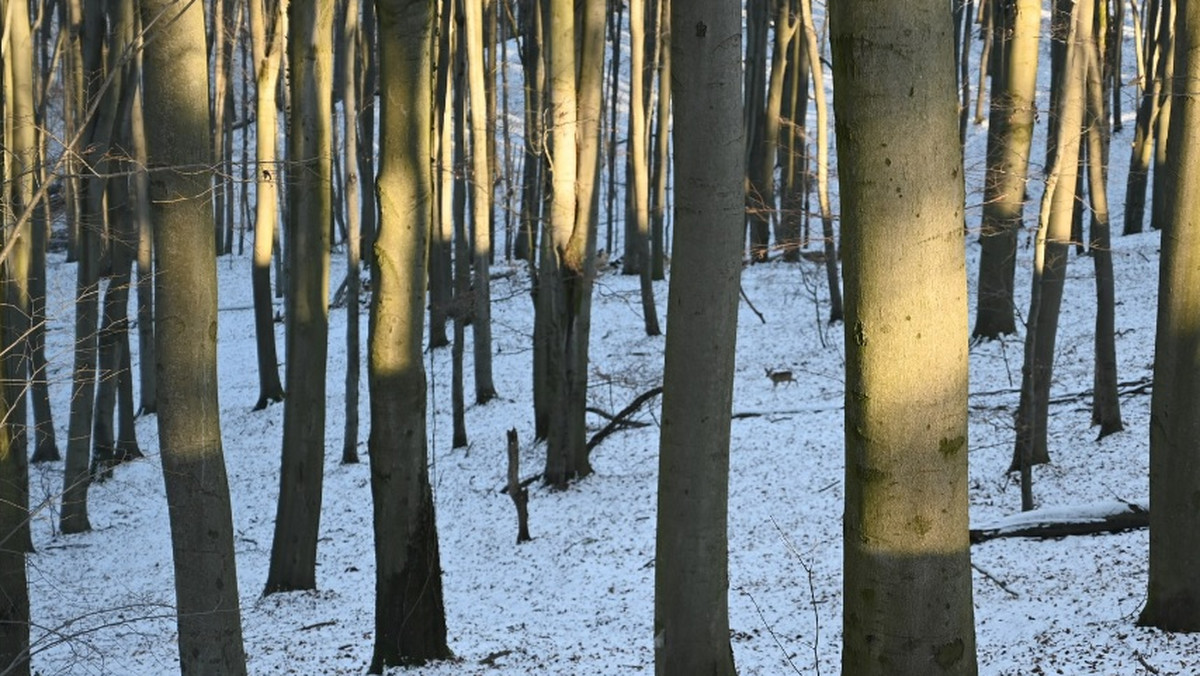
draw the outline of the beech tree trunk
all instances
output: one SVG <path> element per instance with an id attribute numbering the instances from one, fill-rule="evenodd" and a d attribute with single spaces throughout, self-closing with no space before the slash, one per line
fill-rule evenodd
<path id="1" fill-rule="evenodd" d="M 977 673 L 968 533 L 967 418 L 968 361 L 967 300 L 963 226 L 964 192 L 962 152 L 959 144 L 952 15 L 943 0 L 836 3 L 829 7 L 842 210 L 846 315 L 844 595 L 842 673 L 846 676 L 920 676 Z"/>
<path id="2" fill-rule="evenodd" d="M 389 37 L 380 43 L 381 111 L 380 159 L 377 192 L 381 211 L 373 257 L 368 376 L 372 425 L 369 440 L 376 569 L 375 642 L 369 673 L 377 674 L 394 665 L 418 665 L 430 660 L 451 657 L 447 644 L 435 514 L 427 466 L 426 379 L 422 356 L 422 344 L 426 275 L 426 249 L 432 217 L 432 178 L 429 159 L 431 125 L 433 4 L 422 0 L 376 0 L 380 34 Z"/>
<path id="3" fill-rule="evenodd" d="M 158 430 L 171 527 L 176 597 L 180 670 L 182 674 L 246 674 L 241 629 L 231 507 L 223 455 L 219 417 L 217 366 L 217 281 L 211 195 L 211 171 L 195 171 L 195 167 L 211 167 L 211 149 L 208 139 L 208 74 L 204 45 L 204 18 L 200 3 L 177 4 L 172 0 L 141 0 L 142 24 L 155 21 L 155 40 L 148 42 L 145 52 L 146 121 L 157 266 L 155 308 L 159 387 Z"/>
<path id="4" fill-rule="evenodd" d="M 732 676 L 736 673 L 729 636 L 728 609 L 728 499 L 730 420 L 741 267 L 745 164 L 741 101 L 741 13 L 738 5 L 721 0 L 673 2 L 671 24 L 681 28 L 671 43 L 676 66 L 670 84 L 677 111 L 675 170 L 677 179 L 675 256 L 669 292 L 658 496 L 654 636 L 656 674 Z"/>

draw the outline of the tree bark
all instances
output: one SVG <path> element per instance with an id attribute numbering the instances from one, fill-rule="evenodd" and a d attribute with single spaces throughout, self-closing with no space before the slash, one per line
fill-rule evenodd
<path id="1" fill-rule="evenodd" d="M 465 51 L 467 96 L 469 107 L 471 164 L 470 177 L 471 194 L 473 287 L 468 298 L 473 334 L 473 359 L 476 404 L 486 404 L 496 396 L 492 372 L 491 303 L 489 265 L 492 247 L 490 233 L 492 227 L 493 193 L 488 139 L 493 135 L 488 122 L 484 51 L 483 0 L 458 0 L 462 5 L 465 30 L 461 37 Z"/>
<path id="2" fill-rule="evenodd" d="M 1193 567 L 1200 549 L 1196 534 L 1200 519 L 1194 497 L 1200 474 L 1197 442 L 1200 438 L 1200 385 L 1196 366 L 1200 361 L 1200 338 L 1195 329 L 1195 318 L 1200 308 L 1200 184 L 1195 180 L 1200 167 L 1200 101 L 1191 96 L 1179 98 L 1173 117 L 1168 152 L 1168 170 L 1179 176 L 1167 198 L 1168 216 L 1163 232 L 1150 427 L 1150 552 L 1148 598 L 1137 623 L 1170 631 L 1200 631 L 1200 582 Z M 1200 4 L 1192 0 L 1179 0 L 1176 51 L 1178 71 L 1183 77 L 1179 85 L 1190 91 L 1200 79 L 1200 60 L 1194 50 L 1200 42 Z"/>
<path id="3" fill-rule="evenodd" d="M 181 674 L 246 674 L 241 630 L 231 508 L 220 433 L 217 368 L 217 282 L 211 197 L 211 149 L 208 139 L 208 74 L 204 46 L 204 19 L 201 4 L 178 4 L 170 0 L 141 0 L 142 22 L 156 33 L 145 49 L 145 74 L 146 122 L 157 265 L 155 306 L 159 388 L 158 429 L 171 526 Z"/>
<path id="4" fill-rule="evenodd" d="M 745 162 L 741 104 L 741 14 L 739 6 L 719 0 L 672 3 L 671 24 L 681 28 L 672 43 L 676 68 L 670 83 L 678 115 L 674 124 L 677 222 L 673 269 L 669 292 L 659 476 L 654 631 L 656 674 L 663 676 L 702 674 L 730 676 L 736 673 L 729 637 L 728 610 L 728 492 L 730 421 L 741 265 Z"/>
<path id="5" fill-rule="evenodd" d="M 376 600 L 375 645 L 369 673 L 380 674 L 385 667 L 448 658 L 435 514 L 427 466 L 426 381 L 422 358 L 422 343 L 426 274 L 426 249 L 430 227 L 432 180 L 429 161 L 431 118 L 433 4 L 422 0 L 376 0 L 380 33 L 389 37 L 380 44 L 381 110 L 380 164 L 377 186 L 381 215 L 374 251 L 368 376 L 372 425 L 369 440 L 376 560 Z"/>
<path id="6" fill-rule="evenodd" d="M 968 355 L 967 296 L 963 234 L 964 191 L 962 153 L 959 141 L 951 12 L 942 0 L 911 2 L 842 2 L 829 7 L 842 210 L 846 315 L 844 599 L 842 673 L 847 676 L 977 674 L 968 533 L 967 418 Z"/>
<path id="7" fill-rule="evenodd" d="M 1016 332 L 1013 297 L 1018 232 L 1022 229 L 1029 161 L 1036 111 L 1034 98 L 1036 93 L 1041 4 L 1038 0 L 1019 0 L 996 7 L 999 16 L 996 70 L 993 74 L 992 103 L 988 133 L 988 148 L 980 242 L 981 248 L 974 337 L 991 340 Z"/>
<path id="8" fill-rule="evenodd" d="M 1080 152 L 1085 103 L 1086 56 L 1079 42 L 1093 39 L 1091 31 L 1092 12 L 1090 3 L 1083 2 L 1076 5 L 1071 18 L 1057 110 L 1055 111 L 1057 136 L 1054 149 L 1050 154 L 1055 160 L 1047 175 L 1036 244 L 1031 299 L 1026 324 L 1025 358 L 1022 373 L 1022 389 L 1017 416 L 1017 431 L 1011 470 L 1026 472 L 1029 465 L 1049 462 L 1047 435 L 1049 397 L 1058 324 L 1076 204 Z M 1034 507 L 1031 495 L 1022 495 L 1023 508 L 1027 510 Z"/>
<path id="9" fill-rule="evenodd" d="M 273 303 L 271 293 L 270 268 L 278 216 L 278 198 L 277 183 L 282 177 L 277 163 L 278 123 L 275 93 L 277 89 L 285 42 L 284 21 L 288 0 L 249 0 L 252 50 L 255 67 L 256 93 L 256 198 L 252 274 L 252 286 L 259 379 L 259 396 L 254 408 L 258 410 L 283 400 L 284 392 L 279 373 L 275 336 Z"/>
<path id="10" fill-rule="evenodd" d="M 324 463 L 326 402 L 326 367 L 328 343 L 328 288 L 332 199 L 331 116 L 333 0 L 299 0 L 288 7 L 288 55 L 292 108 L 288 143 L 289 175 L 286 252 L 290 268 L 287 281 L 286 370 L 288 393 L 284 410 L 282 463 L 278 509 L 265 593 L 314 588 Z"/>

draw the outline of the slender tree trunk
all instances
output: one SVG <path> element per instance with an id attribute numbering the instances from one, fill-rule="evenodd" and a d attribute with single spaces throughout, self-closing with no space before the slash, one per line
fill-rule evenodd
<path id="1" fill-rule="evenodd" d="M 1200 380 L 1196 373 L 1200 357 L 1200 336 L 1195 329 L 1195 317 L 1200 304 L 1200 195 L 1196 178 L 1200 173 L 1200 101 L 1190 96 L 1178 99 L 1168 146 L 1168 170 L 1178 177 L 1167 196 L 1167 216 L 1162 241 L 1150 430 L 1150 496 L 1154 506 L 1150 519 L 1149 595 L 1137 623 L 1168 631 L 1193 632 L 1200 630 L 1200 579 L 1195 574 L 1200 524 L 1194 498 L 1200 475 L 1196 441 L 1200 436 Z M 1200 4 L 1192 0 L 1179 0 L 1176 52 L 1178 70 L 1189 84 L 1200 80 L 1200 61 L 1194 48 L 1200 43 Z"/>
<path id="2" fill-rule="evenodd" d="M 1123 430 L 1118 393 L 1118 378 L 1115 339 L 1115 294 L 1107 187 L 1109 147 L 1108 117 L 1103 107 L 1106 99 L 1102 81 L 1101 52 L 1093 40 L 1082 45 L 1086 50 L 1087 83 L 1085 88 L 1087 99 L 1086 124 L 1087 176 L 1091 210 L 1089 248 L 1095 267 L 1097 306 L 1095 333 L 1095 362 L 1091 424 L 1100 426 L 1099 438 Z"/>
<path id="3" fill-rule="evenodd" d="M 769 219 L 763 218 L 762 186 L 755 182 L 761 179 L 756 168 L 762 165 L 763 141 L 766 103 L 765 98 L 769 25 L 770 19 L 770 0 L 750 0 L 746 3 L 747 27 L 745 92 L 746 164 L 747 168 L 746 203 L 750 258 L 752 262 L 763 262 L 767 259 L 769 240 Z"/>
<path id="4" fill-rule="evenodd" d="M 359 4 L 358 0 L 346 0 L 342 30 L 344 45 L 343 59 L 344 159 L 344 175 L 347 234 L 346 250 L 347 258 L 347 322 L 346 339 L 345 416 L 342 463 L 359 463 L 358 450 L 359 431 L 360 333 L 359 328 L 361 233 L 359 202 L 360 196 L 357 126 L 359 115 L 357 85 L 358 72 Z"/>
<path id="5" fill-rule="evenodd" d="M 454 46 L 456 38 L 456 2 L 445 2 L 440 5 L 438 39 L 436 43 L 435 119 L 433 156 L 437 159 L 437 172 L 435 176 L 434 213 L 429 256 L 429 345 L 432 349 L 451 345 L 445 330 L 451 314 L 454 289 L 453 249 L 454 245 L 453 198 L 455 181 L 453 132 L 454 128 L 453 89 L 450 79 L 456 75 Z"/>
<path id="6" fill-rule="evenodd" d="M 730 422 L 741 262 L 745 161 L 740 91 L 741 69 L 741 11 L 736 5 L 718 0 L 673 2 L 671 23 L 682 28 L 671 44 L 679 65 L 669 81 L 679 114 L 676 120 L 677 229 L 669 301 L 660 456 L 655 584 L 655 665 L 659 676 L 704 674 L 731 676 L 736 673 L 729 638 L 728 605 L 728 491 Z"/>
<path id="7" fill-rule="evenodd" d="M 1032 293 L 1026 327 L 1025 361 L 1022 372 L 1021 396 L 1017 416 L 1017 432 L 1011 471 L 1020 470 L 1027 475 L 1031 465 L 1049 462 L 1047 435 L 1049 397 L 1059 313 L 1061 305 L 1075 206 L 1081 135 L 1085 105 L 1083 87 L 1086 75 L 1086 54 L 1079 45 L 1080 41 L 1091 40 L 1091 3 L 1084 2 L 1076 5 L 1071 20 L 1059 100 L 1055 162 L 1047 176 L 1035 251 Z M 1031 491 L 1027 485 L 1022 496 L 1023 510 L 1034 509 Z"/>
<path id="8" fill-rule="evenodd" d="M 393 665 L 419 665 L 428 660 L 451 657 L 447 644 L 435 515 L 427 464 L 426 379 L 422 358 L 422 343 L 428 233 L 430 229 L 432 181 L 429 159 L 431 118 L 433 3 L 417 0 L 377 0 L 380 34 L 390 36 L 380 44 L 381 112 L 380 167 L 377 185 L 381 214 L 374 255 L 368 375 L 372 425 L 369 439 L 376 559 L 376 602 L 375 643 L 369 673 L 378 674 Z"/>
<path id="9" fill-rule="evenodd" d="M 1145 33 L 1144 59 L 1139 60 L 1139 68 L 1143 77 L 1141 101 L 1137 112 L 1135 134 L 1131 152 L 1130 166 L 1127 178 L 1123 233 L 1127 235 L 1139 233 L 1143 229 L 1146 193 L 1150 166 L 1154 150 L 1154 141 L 1164 80 L 1161 69 L 1164 63 L 1161 25 L 1163 20 L 1162 2 L 1172 2 L 1172 0 L 1149 0 L 1146 10 L 1148 21 Z M 1149 76 L 1149 83 L 1143 80 Z"/>
<path id="10" fill-rule="evenodd" d="M 275 91 L 278 85 L 285 40 L 284 23 L 288 0 L 249 0 L 252 50 L 255 67 L 256 89 L 256 197 L 252 275 L 252 284 L 259 379 L 259 396 L 254 409 L 259 410 L 284 399 L 284 390 L 280 381 L 275 337 L 273 300 L 271 294 L 270 267 L 278 214 L 278 183 L 283 177 L 277 161 L 278 125 Z"/>
<path id="11" fill-rule="evenodd" d="M 988 132 L 988 147 L 981 232 L 981 249 L 974 338 L 994 339 L 1016 332 L 1013 298 L 1018 233 L 1022 229 L 1029 159 L 1036 113 L 1035 97 L 1037 80 L 1039 29 L 1041 22 L 1041 3 L 1037 0 L 1020 0 L 998 7 L 998 57 L 993 78 L 992 108 Z"/>
<path id="12" fill-rule="evenodd" d="M 158 420 L 162 467 L 169 508 L 175 577 L 180 669 L 185 674 L 245 674 L 230 498 L 226 477 L 218 412 L 217 343 L 217 283 L 210 190 L 210 147 L 208 139 L 208 81 L 203 34 L 203 14 L 200 4 L 178 4 L 170 0 L 141 0 L 143 26 L 155 22 L 156 38 L 145 48 L 145 96 L 148 103 L 146 126 L 150 166 L 154 175 L 152 200 L 157 263 L 156 298 L 158 376 L 161 381 Z"/>
<path id="13" fill-rule="evenodd" d="M 1154 156 L 1154 177 L 1152 193 L 1150 228 L 1155 229 L 1162 229 L 1167 219 L 1166 211 L 1167 193 L 1172 190 L 1173 179 L 1167 166 L 1167 147 L 1169 143 L 1170 120 L 1175 98 L 1175 64 L 1176 50 L 1174 50 L 1177 0 L 1163 0 L 1163 9 L 1161 45 L 1162 81 L 1159 107 L 1157 111 Z"/>
<path id="14" fill-rule="evenodd" d="M 827 283 L 830 294 L 830 311 L 829 320 L 830 324 L 843 320 L 843 303 L 839 283 L 837 245 L 834 232 L 832 207 L 830 197 L 828 171 L 829 153 L 828 128 L 829 124 L 821 53 L 812 12 L 811 0 L 799 0 L 808 56 L 814 84 L 814 100 L 817 110 L 816 120 L 817 134 L 817 168 L 818 194 L 822 223 L 822 233 Z"/>
<path id="15" fill-rule="evenodd" d="M 646 117 L 644 96 L 644 69 L 645 15 L 644 0 L 630 0 L 631 70 L 630 99 L 630 136 L 629 151 L 631 162 L 632 211 L 635 227 L 631 232 L 635 232 L 634 254 L 638 260 L 635 270 L 640 276 L 641 300 L 645 332 L 649 337 L 662 334 L 658 324 L 657 311 L 654 299 L 649 260 L 649 186 Z"/>
<path id="16" fill-rule="evenodd" d="M 473 235 L 472 239 L 473 287 L 468 298 L 473 332 L 475 396 L 477 404 L 486 404 L 496 396 L 492 373 L 491 304 L 489 264 L 491 253 L 491 234 L 493 213 L 493 190 L 488 138 L 493 136 L 487 113 L 486 74 L 484 51 L 483 0 L 459 0 L 462 4 L 465 30 L 462 36 L 466 59 L 466 94 L 469 105 L 471 166 L 470 176 Z"/>
<path id="17" fill-rule="evenodd" d="M 846 315 L 844 595 L 842 675 L 918 676 L 977 673 L 968 533 L 967 462 L 968 317 L 963 235 L 963 163 L 959 140 L 951 15 L 943 0 L 878 3 L 844 2 L 829 7 L 845 257 Z"/>
<path id="18" fill-rule="evenodd" d="M 117 77 L 101 92 L 98 85 L 104 77 L 101 58 L 102 44 L 103 9 L 98 0 L 87 0 L 82 8 L 87 21 L 81 20 L 84 29 L 82 69 L 87 85 L 84 89 L 88 110 L 96 113 L 82 126 L 85 143 L 84 164 L 93 171 L 84 184 L 84 225 L 80 234 L 76 289 L 75 349 L 71 406 L 64 474 L 64 485 L 59 527 L 63 533 L 75 533 L 90 530 L 87 507 L 93 405 L 95 395 L 102 235 L 106 225 L 103 194 L 109 163 L 107 158 L 121 84 Z"/>
<path id="19" fill-rule="evenodd" d="M 137 236 L 136 262 L 137 266 L 135 283 L 136 287 L 139 355 L 139 404 L 138 409 L 141 414 L 157 413 L 157 381 L 154 365 L 156 361 L 154 315 L 153 235 L 149 201 L 150 181 L 147 166 L 147 143 L 144 119 L 144 101 L 142 57 L 139 53 L 136 70 L 138 74 L 130 118 L 131 130 L 131 142 L 135 167 L 131 179 L 133 192 L 135 225 Z"/>
<path id="20" fill-rule="evenodd" d="M 671 0 L 659 0 L 661 11 L 659 27 L 659 39 L 658 90 L 656 100 L 656 132 L 653 138 L 653 159 L 650 201 L 650 263 L 652 280 L 661 281 L 665 279 L 666 243 L 665 239 L 670 150 L 671 91 L 670 82 L 672 71 L 670 52 L 671 29 L 670 16 Z M 600 59 L 602 67 L 603 54 L 601 49 Z"/>
<path id="21" fill-rule="evenodd" d="M 289 175 L 286 252 L 291 269 L 288 276 L 286 346 L 288 395 L 284 410 L 282 463 L 278 509 L 265 593 L 316 588 L 315 574 L 325 448 L 326 368 L 328 341 L 328 284 L 332 206 L 331 116 L 333 0 L 312 0 L 289 5 L 288 55 L 292 104 L 288 156 L 291 167 Z"/>

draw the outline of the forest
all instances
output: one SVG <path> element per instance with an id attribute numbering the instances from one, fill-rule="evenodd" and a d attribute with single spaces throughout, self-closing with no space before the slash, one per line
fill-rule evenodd
<path id="1" fill-rule="evenodd" d="M 0 202 L 0 675 L 61 674 L 791 674 L 1200 674 L 1200 492 L 1200 177 L 1199 6 L 1184 0 L 742 0 L 0 0 L 3 188 Z"/>

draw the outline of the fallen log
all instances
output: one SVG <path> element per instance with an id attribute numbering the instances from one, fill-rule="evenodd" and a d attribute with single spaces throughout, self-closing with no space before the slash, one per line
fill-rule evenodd
<path id="1" fill-rule="evenodd" d="M 972 545 L 998 538 L 1017 537 L 1049 539 L 1075 535 L 1083 535 L 1120 532 L 1149 527 L 1149 509 L 1148 500 L 1133 502 L 1116 500 L 1077 506 L 1062 506 L 1033 510 L 1010 516 L 988 526 L 970 529 L 969 535 Z"/>

